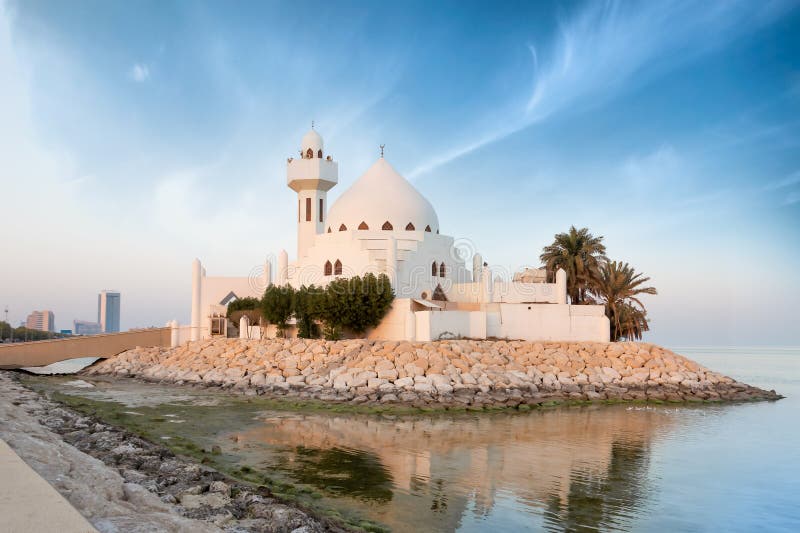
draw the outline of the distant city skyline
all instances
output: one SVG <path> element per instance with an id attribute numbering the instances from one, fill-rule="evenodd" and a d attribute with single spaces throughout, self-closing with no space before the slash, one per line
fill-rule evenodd
<path id="1" fill-rule="evenodd" d="M 294 248 L 296 204 L 283 176 L 286 158 L 297 155 L 297 141 L 314 119 L 340 169 L 339 184 L 328 199 L 331 203 L 371 165 L 384 145 L 386 159 L 435 205 L 443 232 L 468 240 L 487 262 L 510 273 L 539 263 L 541 249 L 573 224 L 604 236 L 610 258 L 627 261 L 650 277 L 659 294 L 646 299 L 652 330 L 644 339 L 669 345 L 800 345 L 796 314 L 800 285 L 794 275 L 800 260 L 800 8 L 797 1 L 442 3 L 265 3 L 229 5 L 211 2 L 0 2 L 0 161 L 0 187 L 7 224 L 0 267 L 0 305 L 8 305 L 11 323 L 20 323 L 31 309 L 53 309 L 59 328 L 95 314 L 93 297 L 100 287 L 114 287 L 126 296 L 120 328 L 162 326 L 172 318 L 188 324 L 191 288 L 187 280 L 195 256 L 219 275 L 241 275 L 242 264 L 258 269 L 270 251 Z"/>

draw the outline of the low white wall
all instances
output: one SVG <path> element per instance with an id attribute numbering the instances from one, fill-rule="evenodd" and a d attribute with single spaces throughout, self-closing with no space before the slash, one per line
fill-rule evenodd
<path id="1" fill-rule="evenodd" d="M 491 336 L 502 338 L 533 340 L 552 340 L 608 342 L 610 333 L 608 320 L 605 316 L 603 306 L 598 305 L 588 306 L 573 306 L 565 304 L 499 304 L 499 309 L 495 314 L 496 334 Z"/>
<path id="2" fill-rule="evenodd" d="M 486 313 L 482 311 L 419 311 L 415 313 L 416 325 L 416 341 L 423 341 L 438 340 L 444 333 L 457 337 L 482 339 L 486 337 Z"/>

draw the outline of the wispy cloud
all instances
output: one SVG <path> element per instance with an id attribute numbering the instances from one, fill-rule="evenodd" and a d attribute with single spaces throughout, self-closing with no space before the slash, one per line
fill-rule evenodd
<path id="1" fill-rule="evenodd" d="M 794 172 L 787 176 L 781 179 L 772 182 L 765 186 L 765 190 L 775 190 L 784 188 L 789 187 L 793 185 L 800 184 L 800 170 Z"/>
<path id="2" fill-rule="evenodd" d="M 136 63 L 129 68 L 128 74 L 129 78 L 134 81 L 140 83 L 147 81 L 150 77 L 150 70 L 148 65 L 141 63 Z"/>
<path id="3" fill-rule="evenodd" d="M 560 30 L 550 46 L 542 48 L 533 44 L 528 45 L 531 53 L 533 86 L 525 108 L 512 110 L 499 127 L 459 146 L 443 150 L 443 154 L 426 161 L 408 175 L 412 178 L 429 172 L 447 163 L 568 109 L 585 109 L 606 101 L 622 91 L 660 75 L 700 55 L 719 48 L 741 34 L 755 30 L 775 20 L 791 7 L 792 2 L 779 0 L 759 3 L 732 1 L 699 3 L 686 1 L 625 3 L 615 1 L 589 2 L 586 8 L 561 24 Z M 497 114 L 497 109 L 491 109 L 486 114 Z"/>

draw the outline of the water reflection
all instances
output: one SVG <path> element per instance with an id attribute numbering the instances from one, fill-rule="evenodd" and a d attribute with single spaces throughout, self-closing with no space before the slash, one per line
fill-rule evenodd
<path id="1" fill-rule="evenodd" d="M 598 529 L 624 529 L 647 502 L 650 490 L 647 483 L 651 439 L 673 423 L 668 411 L 655 408 L 632 410 L 621 407 L 602 407 L 559 410 L 510 415 L 395 418 L 352 415 L 326 415 L 270 414 L 261 425 L 236 433 L 243 453 L 252 455 L 247 461 L 269 456 L 268 466 L 281 468 L 296 481 L 311 485 L 322 491 L 327 498 L 400 531 L 470 529 L 490 524 L 509 529 L 589 530 Z"/>

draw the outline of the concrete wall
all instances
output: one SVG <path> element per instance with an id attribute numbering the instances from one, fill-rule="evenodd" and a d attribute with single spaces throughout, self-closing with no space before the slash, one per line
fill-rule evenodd
<path id="1" fill-rule="evenodd" d="M 367 339 L 385 340 L 389 339 L 396 340 L 413 340 L 414 332 L 409 330 L 408 315 L 411 314 L 411 299 L 400 298 L 393 301 L 392 307 L 378 326 L 367 333 Z"/>
<path id="2" fill-rule="evenodd" d="M 426 341 L 437 340 L 443 335 L 466 338 L 482 339 L 486 337 L 486 313 L 482 311 L 419 311 L 414 313 L 416 326 L 415 341 Z"/>
<path id="3" fill-rule="evenodd" d="M 14 368 L 43 366 L 70 359 L 89 357 L 109 357 L 139 346 L 171 346 L 171 328 L 152 328 L 123 332 L 22 343 L 0 344 L 0 367 L 5 369 Z"/>
<path id="4" fill-rule="evenodd" d="M 539 340 L 586 341 L 608 342 L 610 334 L 609 322 L 604 313 L 604 307 L 600 305 L 583 305 L 575 306 L 564 304 L 503 304 L 490 313 L 492 327 L 487 327 L 487 335 L 501 338 Z"/>

